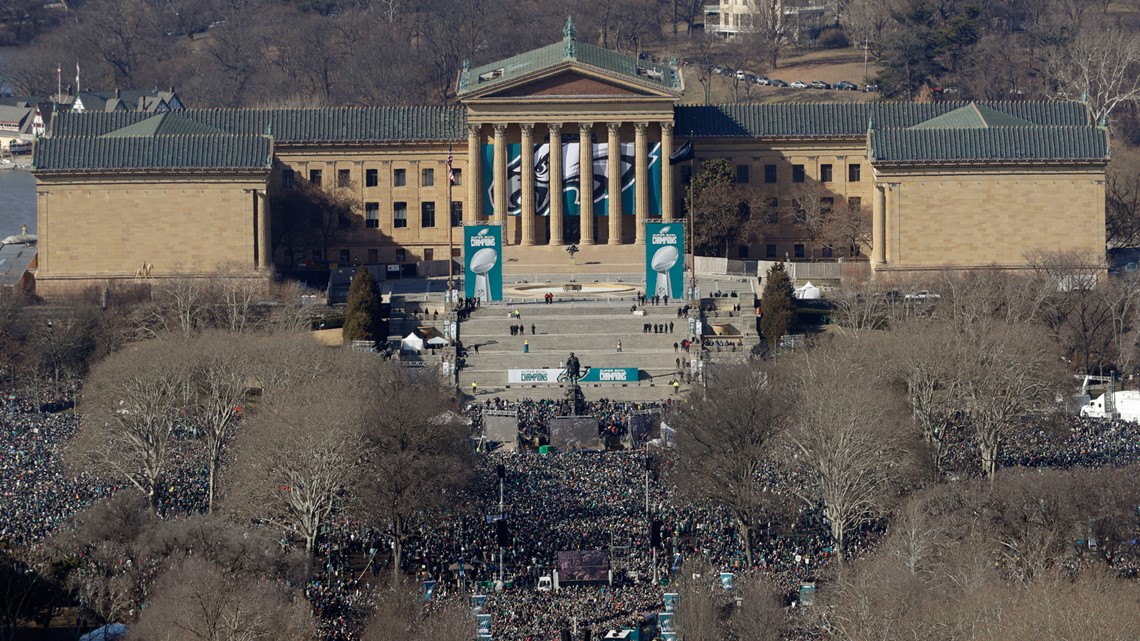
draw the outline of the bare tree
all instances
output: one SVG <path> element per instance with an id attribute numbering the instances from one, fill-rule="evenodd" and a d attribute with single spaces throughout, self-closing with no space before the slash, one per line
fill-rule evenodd
<path id="1" fill-rule="evenodd" d="M 316 630 L 311 608 L 300 594 L 289 594 L 284 585 L 268 579 L 239 574 L 205 559 L 188 557 L 170 567 L 157 579 L 137 624 L 130 629 L 132 636 L 160 641 L 252 641 L 287 638 L 301 640 L 315 638 Z"/>
<path id="2" fill-rule="evenodd" d="M 1057 82 L 1057 91 L 1060 98 L 1068 100 L 1086 99 L 1095 122 L 1107 122 L 1113 111 L 1123 103 L 1136 102 L 1140 97 L 1140 37 L 1119 27 L 1089 25 L 1082 29 L 1072 40 L 1057 49 L 1051 61 L 1051 71 Z"/>
<path id="3" fill-rule="evenodd" d="M 914 427 L 927 446 L 935 482 L 943 479 L 949 446 L 948 437 L 957 411 L 955 369 L 948 359 L 940 338 L 950 331 L 949 327 L 940 323 L 915 320 L 897 327 L 885 341 L 888 352 L 893 354 L 893 365 L 904 386 Z"/>
<path id="4" fill-rule="evenodd" d="M 809 506 L 823 505 L 838 558 L 842 561 L 847 552 L 847 536 L 858 527 L 882 515 L 889 506 L 891 482 L 901 482 L 909 464 L 896 429 L 890 419 L 895 414 L 888 397 L 873 392 L 882 384 L 877 373 L 856 357 L 859 344 L 849 340 L 836 345 L 820 346 L 801 357 L 785 375 L 791 382 L 796 410 L 792 418 L 792 427 L 787 433 L 787 442 L 795 456 L 791 461 L 805 482 L 792 487 L 794 492 Z"/>
<path id="5" fill-rule="evenodd" d="M 318 536 L 333 514 L 348 507 L 356 487 L 361 444 L 360 433 L 362 418 L 358 390 L 340 381 L 327 380 L 281 390 L 248 422 L 234 443 L 234 461 L 231 467 L 227 502 L 230 510 L 255 521 L 264 523 L 300 538 L 310 556 L 314 553 Z"/>
<path id="6" fill-rule="evenodd" d="M 784 426 L 784 407 L 780 396 L 770 387 L 767 372 L 741 365 L 717 376 L 718 384 L 708 390 L 707 396 L 691 399 L 681 410 L 681 424 L 691 426 L 677 431 L 678 456 L 675 468 L 676 485 L 682 493 L 695 500 L 708 500 L 728 508 L 736 521 L 741 547 L 745 550 L 748 566 L 752 565 L 751 532 L 763 508 L 774 500 L 764 489 L 761 473 L 769 461 L 771 441 Z"/>
<path id="7" fill-rule="evenodd" d="M 186 404 L 187 374 L 185 365 L 176 358 L 165 358 L 166 343 L 157 341 L 144 345 L 136 345 L 105 360 L 94 369 L 85 388 L 81 403 L 85 416 L 84 427 L 68 445 L 67 456 L 74 467 L 124 481 L 138 489 L 147 499 L 152 509 L 158 510 L 164 476 L 167 474 L 175 444 L 174 433 Z"/>
<path id="8" fill-rule="evenodd" d="M 365 641 L 387 641 L 391 639 L 408 637 L 436 641 L 468 641 L 474 632 L 474 622 L 465 604 L 457 600 L 434 604 L 429 608 L 425 608 L 420 595 L 419 585 L 406 581 L 396 581 L 377 590 L 374 596 L 376 607 L 365 624 L 361 637 Z"/>
<path id="9" fill-rule="evenodd" d="M 473 467 L 467 459 L 469 453 L 464 447 L 465 426 L 458 416 L 448 410 L 449 404 L 436 378 L 425 373 L 385 365 L 379 366 L 373 361 L 362 363 L 359 377 L 367 382 L 370 404 L 365 435 L 366 449 L 360 465 L 367 499 L 365 509 L 380 522 L 382 532 L 390 539 L 394 555 L 393 573 L 398 576 L 404 543 L 421 522 L 439 508 L 453 503 L 455 496 L 465 490 L 470 481 Z"/>

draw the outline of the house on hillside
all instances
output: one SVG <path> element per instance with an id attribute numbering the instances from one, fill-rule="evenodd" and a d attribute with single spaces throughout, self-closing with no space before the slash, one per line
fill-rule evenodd
<path id="1" fill-rule="evenodd" d="M 119 111 L 153 113 L 184 110 L 185 106 L 178 96 L 173 87 L 166 91 L 148 90 L 79 91 L 75 96 L 70 110 L 78 112 L 115 112 Z"/>

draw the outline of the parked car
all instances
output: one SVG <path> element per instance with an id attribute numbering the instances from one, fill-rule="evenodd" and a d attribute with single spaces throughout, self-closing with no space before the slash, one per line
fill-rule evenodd
<path id="1" fill-rule="evenodd" d="M 809 85 L 801 81 L 794 81 L 790 83 L 790 87 L 795 88 L 799 88 L 801 89 L 810 87 Z"/>
<path id="2" fill-rule="evenodd" d="M 810 88 L 821 89 L 826 89 L 830 90 L 833 86 L 828 83 L 823 81 L 816 81 L 810 83 Z"/>
<path id="3" fill-rule="evenodd" d="M 876 84 L 868 84 L 864 89 L 864 91 L 869 92 L 878 92 L 880 87 Z"/>
<path id="4" fill-rule="evenodd" d="M 919 290 L 905 295 L 905 300 L 916 300 L 920 301 L 935 300 L 942 298 L 939 294 L 931 292 L 927 290 Z"/>
<path id="5" fill-rule="evenodd" d="M 859 88 L 857 84 L 846 81 L 840 81 L 835 84 L 835 90 L 858 90 Z"/>
<path id="6" fill-rule="evenodd" d="M 737 70 L 735 74 L 736 79 L 741 80 L 745 80 L 748 74 L 748 73 L 743 70 Z"/>
<path id="7" fill-rule="evenodd" d="M 788 83 L 780 79 L 771 79 L 767 82 L 769 86 L 778 87 L 788 87 L 789 85 Z"/>
<path id="8" fill-rule="evenodd" d="M 753 83 L 759 85 L 764 86 L 769 85 L 770 82 L 768 78 L 763 76 L 759 76 L 752 80 Z"/>

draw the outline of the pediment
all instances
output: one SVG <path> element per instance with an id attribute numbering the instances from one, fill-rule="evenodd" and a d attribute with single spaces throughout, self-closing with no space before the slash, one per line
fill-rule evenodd
<path id="1" fill-rule="evenodd" d="M 644 82 L 637 79 L 590 68 L 584 65 L 570 63 L 528 75 L 487 88 L 483 91 L 477 90 L 461 98 L 465 101 L 473 99 L 501 99 L 550 98 L 561 99 L 579 97 L 594 97 L 609 98 L 620 97 L 637 98 L 676 99 L 678 93 L 652 84 L 652 79 L 646 78 Z"/>

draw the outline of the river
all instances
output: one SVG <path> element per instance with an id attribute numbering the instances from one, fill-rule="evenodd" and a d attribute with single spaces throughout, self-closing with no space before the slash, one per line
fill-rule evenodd
<path id="1" fill-rule="evenodd" d="M 36 193 L 35 180 L 30 172 L 22 170 L 0 170 L 0 239 L 9 235 L 21 233 L 21 225 L 27 224 L 29 233 L 36 233 Z"/>

